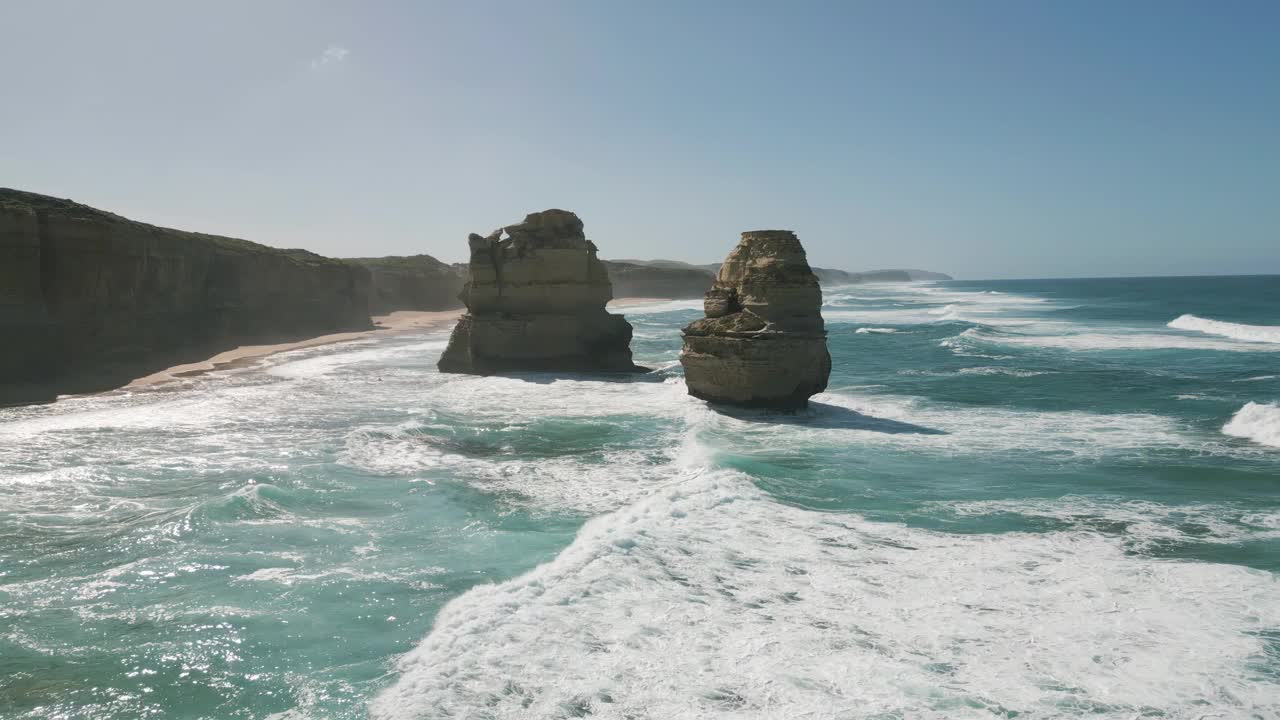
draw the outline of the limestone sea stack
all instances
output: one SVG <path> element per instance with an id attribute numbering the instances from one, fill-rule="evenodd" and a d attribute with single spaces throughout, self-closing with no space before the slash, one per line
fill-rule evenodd
<path id="1" fill-rule="evenodd" d="M 808 263 L 804 249 L 794 233 L 783 229 L 742 232 L 741 241 L 727 257 L 704 301 L 705 318 L 694 321 L 683 330 L 684 342 L 681 358 L 689 394 L 708 401 L 742 406 L 787 409 L 803 408 L 811 396 L 825 390 L 832 367 L 821 310 L 820 283 Z"/>
<path id="2" fill-rule="evenodd" d="M 442 372 L 481 374 L 515 371 L 628 372 L 644 370 L 633 363 L 629 346 L 633 327 L 621 316 L 608 313 L 605 306 L 612 297 L 612 285 L 594 244 L 585 237 L 582 221 L 571 211 L 552 209 L 527 215 L 522 223 L 501 228 L 485 237 L 473 233 L 469 238 L 470 251 L 469 276 L 459 297 L 468 309 L 458 322 L 438 366 Z"/>

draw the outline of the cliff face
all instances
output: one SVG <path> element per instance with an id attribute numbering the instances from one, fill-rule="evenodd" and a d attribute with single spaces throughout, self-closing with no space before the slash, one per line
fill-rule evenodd
<path id="1" fill-rule="evenodd" d="M 675 267 L 649 266 L 618 261 L 604 261 L 616 297 L 637 297 L 681 299 L 702 297 L 716 277 L 712 272 L 692 267 Z"/>
<path id="2" fill-rule="evenodd" d="M 704 298 L 705 317 L 684 328 L 684 346 L 680 357 L 690 394 L 706 400 L 744 406 L 793 408 L 806 406 L 809 397 L 826 389 L 832 363 L 826 345 L 826 334 L 820 310 L 822 300 L 818 279 L 808 264 L 803 247 L 791 231 L 744 231 L 741 241 L 721 266 L 715 282 Z"/>
<path id="3" fill-rule="evenodd" d="M 174 364 L 196 361 L 239 345 L 285 341 L 329 333 L 369 328 L 369 272 L 360 267 L 299 250 L 279 250 L 245 241 L 146 225 L 66 200 L 0 188 L 0 327 L 8 340 L 0 351 L 0 404 L 48 401 L 61 394 L 106 390 Z"/>
<path id="4" fill-rule="evenodd" d="M 522 223 L 502 228 L 488 236 L 470 235 L 469 278 L 460 296 L 469 310 L 460 320 L 439 363 L 440 371 L 483 374 L 512 370 L 581 371 L 636 371 L 629 348 L 632 330 L 623 317 L 607 313 L 604 305 L 613 297 L 609 279 L 592 243 L 585 237 L 581 220 L 571 212 L 555 209 L 528 215 Z"/>
<path id="5" fill-rule="evenodd" d="M 464 275 L 451 265 L 442 262 L 429 255 L 417 255 L 407 257 L 393 256 L 374 258 L 357 258 L 350 260 L 370 270 L 372 287 L 370 305 L 370 312 L 375 315 L 382 315 L 398 310 L 436 311 L 460 307 L 462 303 L 458 296 L 463 287 Z"/>

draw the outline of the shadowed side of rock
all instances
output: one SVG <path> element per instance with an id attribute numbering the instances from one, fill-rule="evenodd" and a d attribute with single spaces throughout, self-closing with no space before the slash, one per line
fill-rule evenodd
<path id="1" fill-rule="evenodd" d="M 554 209 L 528 215 L 522 223 L 502 228 L 486 236 L 470 235 L 469 277 L 459 297 L 469 310 L 459 321 L 437 366 L 444 372 L 487 374 L 508 371 L 634 372 L 642 369 L 633 363 L 629 346 L 633 330 L 623 317 L 606 312 L 605 305 L 613 297 L 609 278 L 593 244 L 585 236 L 581 220 L 571 212 Z"/>
<path id="2" fill-rule="evenodd" d="M 693 322 L 683 330 L 684 342 L 681 358 L 689 394 L 705 400 L 748 407 L 803 408 L 811 396 L 825 390 L 832 367 L 821 313 L 821 289 L 797 237 L 790 231 L 769 230 L 744 232 L 740 243 L 726 259 L 704 301 L 705 318 Z"/>
<path id="3" fill-rule="evenodd" d="M 241 240 L 147 225 L 67 200 L 0 187 L 0 326 L 6 341 L 0 352 L 0 405 L 50 401 L 58 395 L 111 389 L 166 367 L 200 360 L 241 345 L 278 343 L 337 332 L 369 329 L 369 272 L 363 268 L 300 250 L 281 250 Z"/>

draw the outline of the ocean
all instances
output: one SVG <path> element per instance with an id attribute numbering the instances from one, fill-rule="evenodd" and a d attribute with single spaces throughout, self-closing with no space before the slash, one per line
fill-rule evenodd
<path id="1" fill-rule="evenodd" d="M 637 361 L 656 370 L 638 377 L 469 377 L 436 373 L 445 333 L 394 336 L 279 354 L 251 367 L 215 372 L 156 389 L 70 398 L 52 405 L 0 410 L 0 716 L 7 718 L 827 718 L 1280 718 L 1280 703 L 1280 277 L 940 282 L 827 288 L 824 310 L 834 368 L 829 389 L 800 414 L 716 410 L 686 395 L 679 366 L 680 326 L 701 315 L 695 300 L 628 306 Z"/>

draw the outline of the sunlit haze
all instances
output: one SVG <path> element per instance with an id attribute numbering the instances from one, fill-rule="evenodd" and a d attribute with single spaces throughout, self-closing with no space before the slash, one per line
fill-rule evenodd
<path id="1" fill-rule="evenodd" d="M 605 257 L 721 260 L 743 229 L 795 229 L 816 265 L 853 269 L 919 267 L 969 278 L 1280 272 L 1280 5 L 1268 2 L 895 3 L 657 2 L 362 3 L 156 2 L 8 2 L 1 10 L 7 105 L 0 117 L 0 185 L 66 197 L 140 220 L 341 256 L 429 253 L 447 261 L 465 260 L 467 234 L 518 221 L 528 212 L 557 206 L 578 212 Z"/>

